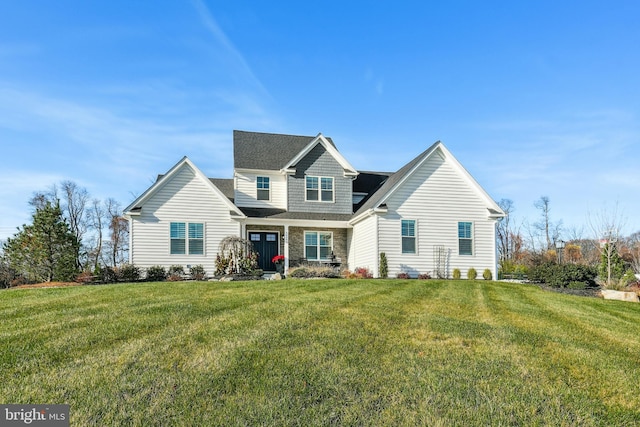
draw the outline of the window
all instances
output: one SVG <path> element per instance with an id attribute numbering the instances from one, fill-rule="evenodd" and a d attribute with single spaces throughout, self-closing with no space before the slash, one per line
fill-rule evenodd
<path id="1" fill-rule="evenodd" d="M 334 202 L 334 178 L 330 177 L 324 177 L 306 176 L 306 200 L 311 201 Z"/>
<path id="2" fill-rule="evenodd" d="M 319 260 L 327 261 L 330 259 L 332 251 L 332 232 L 311 232 L 307 231 L 305 234 L 305 258 L 310 261 L 321 261 Z"/>
<path id="3" fill-rule="evenodd" d="M 270 177 L 265 177 L 257 176 L 257 200 L 270 200 Z"/>
<path id="4" fill-rule="evenodd" d="M 321 177 L 321 201 L 326 202 L 333 202 L 333 178 L 327 178 L 323 177 L 322 179 Z"/>
<path id="5" fill-rule="evenodd" d="M 459 255 L 473 255 L 472 222 L 459 222 L 458 225 L 459 252 Z"/>
<path id="6" fill-rule="evenodd" d="M 170 222 L 170 254 L 182 255 L 186 254 L 195 255 L 204 255 L 204 223 L 198 223 Z"/>
<path id="7" fill-rule="evenodd" d="M 189 223 L 189 243 L 188 241 L 189 253 L 191 255 L 204 255 L 204 235 L 203 228 L 204 228 L 202 223 Z"/>
<path id="8" fill-rule="evenodd" d="M 178 223 L 172 222 L 170 225 L 170 254 L 186 254 L 186 232 L 185 223 Z"/>
<path id="9" fill-rule="evenodd" d="M 402 249 L 402 254 L 416 254 L 416 224 L 415 220 L 402 220 L 401 223 Z"/>
<path id="10" fill-rule="evenodd" d="M 318 188 L 318 177 L 314 177 L 306 176 L 306 200 L 311 201 L 317 201 L 319 193 Z"/>

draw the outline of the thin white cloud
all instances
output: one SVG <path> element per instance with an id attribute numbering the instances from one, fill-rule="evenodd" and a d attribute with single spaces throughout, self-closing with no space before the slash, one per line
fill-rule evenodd
<path id="1" fill-rule="evenodd" d="M 218 44 L 223 47 L 224 51 L 230 56 L 232 65 L 240 72 L 249 79 L 249 81 L 253 84 L 260 90 L 262 94 L 268 96 L 268 92 L 259 79 L 255 75 L 253 71 L 242 54 L 227 36 L 217 22 L 209 9 L 202 0 L 191 0 L 204 26 L 210 33 Z"/>

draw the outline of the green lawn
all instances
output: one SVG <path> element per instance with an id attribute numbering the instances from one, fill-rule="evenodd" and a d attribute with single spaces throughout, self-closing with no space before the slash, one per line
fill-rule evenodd
<path id="1" fill-rule="evenodd" d="M 301 425 L 443 425 L 640 425 L 640 305 L 550 293 L 531 286 L 479 281 L 316 280 L 287 282 L 159 283 L 0 291 L 0 403 L 70 403 L 72 425 Z"/>

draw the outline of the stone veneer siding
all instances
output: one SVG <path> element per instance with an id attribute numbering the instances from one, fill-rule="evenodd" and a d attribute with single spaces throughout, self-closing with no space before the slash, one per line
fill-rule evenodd
<path id="1" fill-rule="evenodd" d="M 333 233 L 333 251 L 335 256 L 341 259 L 342 267 L 346 268 L 347 264 L 347 229 L 324 228 L 304 227 L 289 227 L 289 245 L 290 265 L 291 267 L 299 265 L 304 261 L 305 254 L 304 249 L 304 231 L 328 231 Z"/>

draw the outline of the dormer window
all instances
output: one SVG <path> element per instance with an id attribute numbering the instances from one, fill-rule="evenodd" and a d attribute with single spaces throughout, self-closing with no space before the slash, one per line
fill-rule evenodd
<path id="1" fill-rule="evenodd" d="M 334 177 L 328 177 L 306 176 L 306 201 L 334 202 Z"/>
<path id="2" fill-rule="evenodd" d="M 257 179 L 257 200 L 270 200 L 270 178 L 266 177 L 258 176 Z"/>

